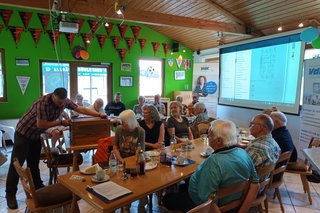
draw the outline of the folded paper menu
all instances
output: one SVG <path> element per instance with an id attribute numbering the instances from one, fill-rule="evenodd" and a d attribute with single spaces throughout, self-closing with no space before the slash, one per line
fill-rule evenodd
<path id="1" fill-rule="evenodd" d="M 86 189 L 99 197 L 101 196 L 109 201 L 110 201 L 128 194 L 133 193 L 130 190 L 115 183 L 111 181 L 107 182 L 96 185 L 92 187 L 88 187 L 88 189 Z"/>

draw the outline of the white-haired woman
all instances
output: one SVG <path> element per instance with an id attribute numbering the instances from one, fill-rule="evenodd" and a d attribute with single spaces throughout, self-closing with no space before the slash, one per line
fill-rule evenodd
<path id="1" fill-rule="evenodd" d="M 174 134 L 178 143 L 182 142 L 183 141 L 183 137 L 188 137 L 189 141 L 193 139 L 193 135 L 189 126 L 189 123 L 187 118 L 183 116 L 181 116 L 182 106 L 180 103 L 181 102 L 173 101 L 170 104 L 171 117 L 169 119 L 168 117 L 167 124 L 168 132 L 171 138 Z"/>
<path id="2" fill-rule="evenodd" d="M 145 103 L 145 97 L 143 96 L 139 96 L 138 99 L 138 104 L 134 105 L 133 110 L 135 114 L 139 114 L 142 115 L 142 108 Z"/>
<path id="3" fill-rule="evenodd" d="M 142 108 L 143 120 L 139 121 L 140 126 L 145 130 L 145 144 L 146 150 L 156 149 L 161 147 L 161 145 L 164 140 L 164 136 L 165 132 L 164 125 L 160 119 L 160 116 L 158 111 L 155 106 L 146 104 Z"/>
<path id="4" fill-rule="evenodd" d="M 101 98 L 99 98 L 95 100 L 94 104 L 89 106 L 88 109 L 90 109 L 94 111 L 98 112 L 102 114 L 106 114 L 105 113 L 103 108 L 104 102 Z"/>

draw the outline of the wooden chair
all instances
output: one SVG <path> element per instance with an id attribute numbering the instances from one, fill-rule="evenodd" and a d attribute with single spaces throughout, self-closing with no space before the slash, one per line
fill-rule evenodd
<path id="1" fill-rule="evenodd" d="M 187 213 L 210 213 L 208 212 L 214 213 L 211 209 L 212 201 L 213 203 L 214 198 L 213 196 L 209 196 L 211 197 L 204 203 L 203 203 L 188 211 Z"/>
<path id="2" fill-rule="evenodd" d="M 36 191 L 34 185 L 31 173 L 30 168 L 25 168 L 25 169 L 21 167 L 18 160 L 14 158 L 14 166 L 21 180 L 21 183 L 24 189 L 26 196 L 26 203 L 27 207 L 26 212 L 45 212 L 46 210 L 55 209 L 61 207 L 66 208 L 66 206 L 70 205 L 72 201 L 72 192 L 67 189 L 60 184 L 55 184 L 41 188 Z M 68 212 L 67 208 L 66 212 Z"/>
<path id="3" fill-rule="evenodd" d="M 284 212 L 284 208 L 282 202 L 281 196 L 279 188 L 283 183 L 283 177 L 284 173 L 286 170 L 287 165 L 291 156 L 291 151 L 286 151 L 288 152 L 285 152 L 280 155 L 278 160 L 277 160 L 275 169 L 273 170 L 271 174 L 270 183 L 268 187 L 269 189 L 273 189 L 274 187 L 275 191 L 273 197 L 274 200 L 277 195 L 280 205 L 281 211 Z M 267 211 L 268 209 L 268 202 L 265 202 L 265 207 Z"/>
<path id="4" fill-rule="evenodd" d="M 296 163 L 289 163 L 287 167 L 286 172 L 290 173 L 299 174 L 302 182 L 304 193 L 308 192 L 308 198 L 311 206 L 312 204 L 312 199 L 310 194 L 310 190 L 307 178 L 308 175 L 312 175 L 312 168 L 311 164 L 309 164 L 307 159 L 306 158 L 304 162 L 297 161 Z M 318 138 L 312 137 L 308 146 L 308 148 L 319 147 L 320 147 L 320 138 Z"/>
<path id="5" fill-rule="evenodd" d="M 267 213 L 268 211 L 266 202 L 268 202 L 267 196 L 268 186 L 270 182 L 270 176 L 275 167 L 275 164 L 271 165 L 262 167 L 257 167 L 256 170 L 260 180 L 259 183 L 260 184 L 259 188 L 259 192 L 256 199 L 251 203 L 250 207 L 258 206 L 259 210 L 260 213 L 262 213 L 263 212 L 262 203 L 265 203 L 266 211 Z"/>
<path id="6" fill-rule="evenodd" d="M 210 127 L 210 122 L 206 121 L 202 121 L 200 122 L 199 122 L 195 124 L 195 128 L 193 133 L 195 138 L 199 138 L 202 134 L 208 134 L 208 130 Z"/>

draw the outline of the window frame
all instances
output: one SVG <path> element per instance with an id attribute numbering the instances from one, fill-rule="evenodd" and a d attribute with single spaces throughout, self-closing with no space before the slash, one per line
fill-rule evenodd
<path id="1" fill-rule="evenodd" d="M 0 102 L 7 102 L 7 92 L 6 75 L 6 71 L 5 67 L 6 69 L 5 62 L 5 50 L 2 48 L 0 48 L 1 60 L 2 63 L 0 65 L 2 67 L 3 81 L 3 97 L 0 97 Z"/>

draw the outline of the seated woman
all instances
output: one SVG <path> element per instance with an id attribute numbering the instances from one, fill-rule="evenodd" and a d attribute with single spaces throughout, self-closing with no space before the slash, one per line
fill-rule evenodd
<path id="1" fill-rule="evenodd" d="M 136 115 L 138 114 L 142 115 L 142 108 L 145 103 L 145 97 L 143 96 L 139 96 L 138 99 L 138 104 L 134 105 L 133 110 Z"/>
<path id="2" fill-rule="evenodd" d="M 193 136 L 190 128 L 189 125 L 188 119 L 180 114 L 182 110 L 182 106 L 179 102 L 175 101 L 172 101 L 170 104 L 171 117 L 167 119 L 167 126 L 170 137 L 172 137 L 174 134 L 178 143 L 182 142 L 183 141 L 182 138 L 184 137 L 188 137 L 189 140 L 193 140 Z"/>
<path id="3" fill-rule="evenodd" d="M 95 100 L 94 104 L 87 107 L 87 108 L 100 113 L 102 114 L 106 114 L 105 113 L 103 108 L 104 102 L 101 98 L 99 98 Z"/>
<path id="4" fill-rule="evenodd" d="M 142 108 L 143 120 L 139 121 L 140 126 L 145 130 L 145 144 L 146 150 L 156 149 L 161 147 L 161 145 L 164 140 L 164 135 L 165 131 L 164 129 L 164 125 L 160 119 L 159 113 L 157 109 L 152 105 L 144 105 Z"/>
<path id="5" fill-rule="evenodd" d="M 144 145 L 145 137 L 145 133 L 143 129 L 139 125 L 135 117 L 135 113 L 131 110 L 126 110 L 121 112 L 119 116 L 120 122 L 121 120 L 121 125 L 117 127 L 115 135 L 115 139 L 113 149 L 116 156 L 119 162 L 122 162 L 124 158 L 136 155 L 136 150 L 139 143 L 142 150 L 145 150 L 145 143 Z M 140 199 L 138 208 L 138 212 L 145 212 L 145 204 L 147 204 L 147 196 Z M 124 207 L 124 212 L 130 212 L 130 204 Z"/>

